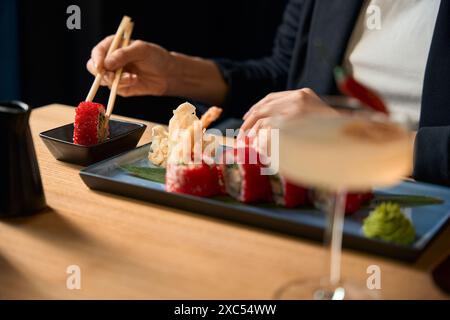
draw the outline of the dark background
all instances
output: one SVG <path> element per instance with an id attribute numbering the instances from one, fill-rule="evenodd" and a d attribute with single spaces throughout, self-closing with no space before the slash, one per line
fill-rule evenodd
<path id="1" fill-rule="evenodd" d="M 146 1 L 130 0 L 118 2 L 99 0 L 64 1 L 34 0 L 0 0 L 0 28 L 0 43 L 2 47 L 0 77 L 0 99 L 18 98 L 36 107 L 56 102 L 73 105 L 84 99 L 94 79 L 86 70 L 85 64 L 89 57 L 92 47 L 105 36 L 114 33 L 123 15 L 128 14 L 136 22 L 133 37 L 157 43 L 171 50 L 204 57 L 225 57 L 239 60 L 262 57 L 270 53 L 275 32 L 282 16 L 286 0 L 250 0 L 222 1 L 190 0 Z M 165 122 L 170 118 L 172 109 L 183 99 L 176 98 L 146 97 L 128 98 L 124 99 L 119 97 L 116 102 L 115 113 L 154 121 Z M 81 30 L 70 30 L 66 29 L 67 6 L 77 4 L 81 9 Z M 103 87 L 96 96 L 96 101 L 106 103 L 109 91 Z"/>

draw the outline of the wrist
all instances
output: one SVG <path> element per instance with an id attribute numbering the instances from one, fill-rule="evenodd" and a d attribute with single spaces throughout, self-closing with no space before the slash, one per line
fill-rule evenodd
<path id="1" fill-rule="evenodd" d="M 201 58 L 189 56 L 178 52 L 170 52 L 171 59 L 169 65 L 167 95 L 182 96 L 191 98 L 194 90 L 202 86 L 203 83 L 208 75 L 202 72 L 206 60 Z"/>
<path id="2" fill-rule="evenodd" d="M 183 96 L 182 84 L 184 71 L 183 70 L 185 67 L 185 62 L 181 54 L 174 52 L 169 52 L 169 58 L 167 80 L 167 87 L 165 95 L 172 96 Z"/>
<path id="3" fill-rule="evenodd" d="M 211 104 L 220 104 L 224 99 L 227 89 L 227 87 L 217 67 L 213 61 L 197 57 L 190 56 L 175 52 L 170 52 L 171 61 L 170 61 L 167 91 L 166 95 L 180 96 Z"/>

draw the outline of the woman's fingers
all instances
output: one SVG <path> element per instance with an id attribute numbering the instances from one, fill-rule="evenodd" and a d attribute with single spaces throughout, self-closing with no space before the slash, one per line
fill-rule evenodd
<path id="1" fill-rule="evenodd" d="M 117 49 L 113 52 L 105 59 L 104 64 L 105 68 L 109 70 L 116 70 L 126 65 L 131 62 L 137 61 L 142 59 L 145 54 L 145 50 L 146 46 L 145 42 L 138 40 L 132 42 L 132 44 L 126 47 Z"/>
<path id="2" fill-rule="evenodd" d="M 257 109 L 262 105 L 266 104 L 281 97 L 284 97 L 292 92 L 293 91 L 283 91 L 279 92 L 274 92 L 267 95 L 250 108 L 243 117 L 243 120 L 246 120 L 250 115 L 253 112 Z"/>
<path id="3" fill-rule="evenodd" d="M 93 75 L 96 75 L 97 72 L 92 59 L 93 58 L 89 59 L 87 63 L 86 62 L 86 67 L 89 72 Z"/>
<path id="4" fill-rule="evenodd" d="M 270 94 L 253 106 L 244 117 L 244 122 L 241 127 L 240 136 L 247 134 L 250 129 L 250 134 L 255 133 L 262 128 L 270 125 L 269 121 L 276 116 L 283 116 L 284 118 L 296 115 L 312 113 L 326 115 L 334 115 L 338 112 L 325 103 L 310 89 L 304 87 L 304 89 L 281 92 Z"/>
<path id="5" fill-rule="evenodd" d="M 115 50 L 107 59 L 106 57 L 107 53 L 114 37 L 115 36 L 108 36 L 95 46 L 92 50 L 90 58 L 86 65 L 89 72 L 94 75 L 103 70 L 104 74 L 101 81 L 101 85 L 111 87 L 114 81 L 115 75 L 115 70 L 116 70 L 124 66 L 131 61 L 133 61 L 141 51 L 142 41 L 133 41 L 131 45 L 125 48 Z M 118 87 L 118 94 L 125 97 L 130 96 L 133 92 L 132 88 L 138 83 L 138 77 L 136 74 L 128 72 L 123 72 Z M 104 62 L 108 62 L 106 66 Z"/>
<path id="6" fill-rule="evenodd" d="M 136 84 L 138 80 L 138 78 L 136 74 L 127 73 L 123 73 L 120 80 L 119 84 L 119 88 L 123 88 L 132 86 Z"/>
<path id="7" fill-rule="evenodd" d="M 253 127 L 253 125 L 257 122 L 259 118 L 257 116 L 255 112 L 252 112 L 247 118 L 242 125 L 240 129 L 242 130 L 240 131 L 244 133 L 248 130 Z"/>
<path id="8" fill-rule="evenodd" d="M 256 122 L 250 130 L 249 132 L 249 136 L 253 136 L 257 134 L 259 130 L 266 128 L 270 128 L 270 117 L 266 117 L 258 120 Z"/>
<path id="9" fill-rule="evenodd" d="M 104 39 L 100 42 L 92 49 L 91 54 L 92 65 L 95 70 L 96 73 L 104 68 L 104 61 L 107 54 L 109 48 L 113 40 L 114 36 L 115 35 L 110 35 Z"/>
<path id="10" fill-rule="evenodd" d="M 139 40 L 133 41 L 130 45 L 125 48 L 121 48 L 117 49 L 108 56 L 107 57 L 107 53 L 112 42 L 114 37 L 113 35 L 112 35 L 105 38 L 92 49 L 91 56 L 90 60 L 87 63 L 87 69 L 94 75 L 105 68 L 110 71 L 114 71 L 137 59 L 141 57 L 145 46 L 145 42 Z"/>
<path id="11" fill-rule="evenodd" d="M 249 118 L 252 113 L 263 105 L 275 99 L 275 95 L 278 93 L 272 93 L 270 94 L 269 94 L 265 97 L 252 106 L 246 113 L 243 117 L 243 120 L 247 120 L 247 118 Z"/>
<path id="12" fill-rule="evenodd" d="M 273 99 L 267 100 L 268 102 L 258 104 L 249 114 L 241 127 L 241 130 L 248 130 L 253 127 L 258 120 L 263 118 L 270 117 L 277 114 L 281 114 L 292 113 L 294 108 L 294 110 L 298 108 L 297 104 L 293 100 L 291 95 L 287 92 L 283 95 L 276 95 Z"/>
<path id="13" fill-rule="evenodd" d="M 241 127 L 241 130 L 247 130 L 253 127 L 259 119 L 264 118 L 268 116 L 274 111 L 272 108 L 276 107 L 276 103 L 266 103 L 268 104 L 261 105 L 257 108 L 251 112 L 245 120 Z"/>
<path id="14" fill-rule="evenodd" d="M 264 104 L 266 101 L 267 95 L 266 97 L 259 101 L 250 108 L 244 115 L 242 119 L 244 120 L 248 120 L 247 119 L 256 109 L 260 107 L 260 105 Z"/>
<path id="15" fill-rule="evenodd" d="M 129 87 L 135 85 L 138 81 L 138 76 L 135 74 L 130 73 L 126 72 L 123 72 L 121 78 L 119 82 L 119 88 L 124 87 Z M 111 87 L 114 81 L 115 77 L 115 73 L 113 72 L 106 72 L 103 77 L 101 83 L 102 86 L 106 86 Z"/>

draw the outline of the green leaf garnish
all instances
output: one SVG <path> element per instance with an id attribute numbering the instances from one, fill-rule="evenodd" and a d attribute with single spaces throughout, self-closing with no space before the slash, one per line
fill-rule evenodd
<path id="1" fill-rule="evenodd" d="M 121 168 L 135 176 L 148 180 L 155 182 L 164 184 L 165 182 L 165 176 L 166 170 L 165 168 L 155 167 L 143 167 L 127 164 L 129 165 L 125 165 L 121 166 Z"/>
<path id="2" fill-rule="evenodd" d="M 374 199 L 370 202 L 371 206 L 375 206 L 379 205 L 384 202 L 390 202 L 398 204 L 401 207 L 413 207 L 429 205 L 435 205 L 444 203 L 444 200 L 434 197 L 428 196 L 414 195 L 392 194 L 376 194 Z"/>

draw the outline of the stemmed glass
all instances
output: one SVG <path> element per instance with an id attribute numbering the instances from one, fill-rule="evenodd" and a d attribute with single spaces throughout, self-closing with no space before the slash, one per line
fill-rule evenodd
<path id="1" fill-rule="evenodd" d="M 282 175 L 296 183 L 326 190 L 328 199 L 327 214 L 328 222 L 326 227 L 324 241 L 328 254 L 329 271 L 328 277 L 317 279 L 305 279 L 295 280 L 281 287 L 275 294 L 276 299 L 319 299 L 323 300 L 368 299 L 377 298 L 373 291 L 349 281 L 344 282 L 341 278 L 341 254 L 346 195 L 348 191 L 364 191 L 374 187 L 383 187 L 395 184 L 410 172 L 412 155 L 412 139 L 410 134 L 402 128 L 385 120 L 347 116 L 326 117 L 310 116 L 302 119 L 292 119 L 284 123 L 277 123 L 280 130 L 280 170 Z"/>

